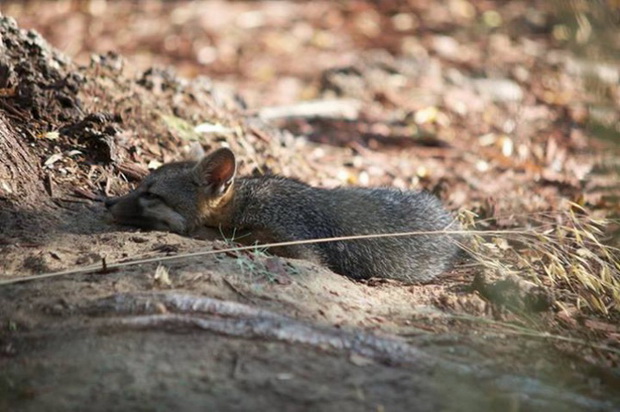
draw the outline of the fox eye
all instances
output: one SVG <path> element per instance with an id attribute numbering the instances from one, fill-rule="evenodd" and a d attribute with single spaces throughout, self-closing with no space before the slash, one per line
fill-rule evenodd
<path id="1" fill-rule="evenodd" d="M 161 197 L 151 192 L 144 192 L 142 195 L 142 197 L 148 200 L 156 200 L 161 199 Z"/>

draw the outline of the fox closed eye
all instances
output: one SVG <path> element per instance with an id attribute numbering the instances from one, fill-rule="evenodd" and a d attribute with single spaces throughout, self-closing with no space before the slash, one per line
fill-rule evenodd
<path id="1" fill-rule="evenodd" d="M 147 200 L 162 200 L 161 196 L 158 195 L 151 192 L 145 192 L 140 196 L 143 198 Z"/>

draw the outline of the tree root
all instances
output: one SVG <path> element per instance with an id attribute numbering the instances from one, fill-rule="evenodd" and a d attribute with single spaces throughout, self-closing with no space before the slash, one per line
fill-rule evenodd
<path id="1" fill-rule="evenodd" d="M 267 310 L 261 309 L 235 302 L 223 301 L 206 297 L 197 297 L 175 293 L 157 293 L 153 294 L 119 294 L 104 299 L 85 309 L 89 314 L 141 315 L 122 318 L 110 319 L 109 322 L 117 325 L 153 328 L 164 327 L 190 327 L 238 337 L 272 339 L 295 344 L 306 344 L 323 349 L 342 351 L 347 351 L 385 364 L 414 364 L 418 366 L 435 367 L 442 361 L 423 352 L 396 338 L 385 338 L 361 332 L 351 332 L 331 327 L 312 325 L 283 316 Z"/>
<path id="2" fill-rule="evenodd" d="M 383 364 L 415 367 L 415 374 L 432 375 L 442 371 L 457 379 L 472 379 L 489 384 L 498 392 L 517 397 L 519 404 L 544 408 L 550 406 L 557 410 L 560 405 L 571 410 L 613 410 L 612 403 L 598 401 L 572 392 L 567 389 L 555 387 L 536 379 L 492 371 L 477 365 L 467 365 L 443 359 L 420 350 L 395 337 L 382 337 L 363 332 L 354 332 L 327 326 L 313 325 L 265 310 L 239 303 L 169 292 L 153 293 L 119 294 L 99 300 L 81 309 L 94 316 L 105 316 L 100 326 L 107 327 L 160 329 L 197 329 L 240 338 L 274 340 L 294 344 L 305 344 L 320 350 L 340 351 L 366 358 Z"/>

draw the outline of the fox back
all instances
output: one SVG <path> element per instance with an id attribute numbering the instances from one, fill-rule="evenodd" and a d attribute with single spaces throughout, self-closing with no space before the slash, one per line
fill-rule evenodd
<path id="1" fill-rule="evenodd" d="M 220 149 L 198 162 L 184 162 L 165 165 L 149 175 L 137 189 L 125 196 L 106 200 L 106 205 L 117 222 L 149 229 L 170 231 L 188 235 L 203 226 L 218 228 L 232 233 L 249 232 L 251 241 L 267 243 L 361 235 L 385 234 L 403 232 L 423 232 L 416 235 L 345 240 L 289 246 L 275 249 L 274 253 L 287 257 L 307 259 L 326 266 L 335 272 L 357 279 L 374 277 L 390 278 L 408 281 L 425 281 L 433 278 L 449 268 L 459 250 L 454 236 L 441 231 L 458 229 L 458 225 L 436 197 L 428 193 L 384 188 L 342 188 L 330 189 L 316 188 L 295 180 L 277 176 L 248 177 L 235 179 L 236 165 L 233 153 L 228 149 Z"/>

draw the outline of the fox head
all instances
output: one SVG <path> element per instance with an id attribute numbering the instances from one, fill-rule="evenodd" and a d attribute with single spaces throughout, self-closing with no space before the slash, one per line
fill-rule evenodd
<path id="1" fill-rule="evenodd" d="M 171 231 L 181 234 L 188 234 L 201 225 L 216 227 L 225 221 L 234 191 L 233 184 L 236 172 L 236 161 L 233 152 L 226 148 L 221 148 L 197 162 L 181 162 L 164 165 L 147 176 L 136 189 L 124 196 L 105 199 L 105 205 L 116 222 L 151 230 Z"/>

